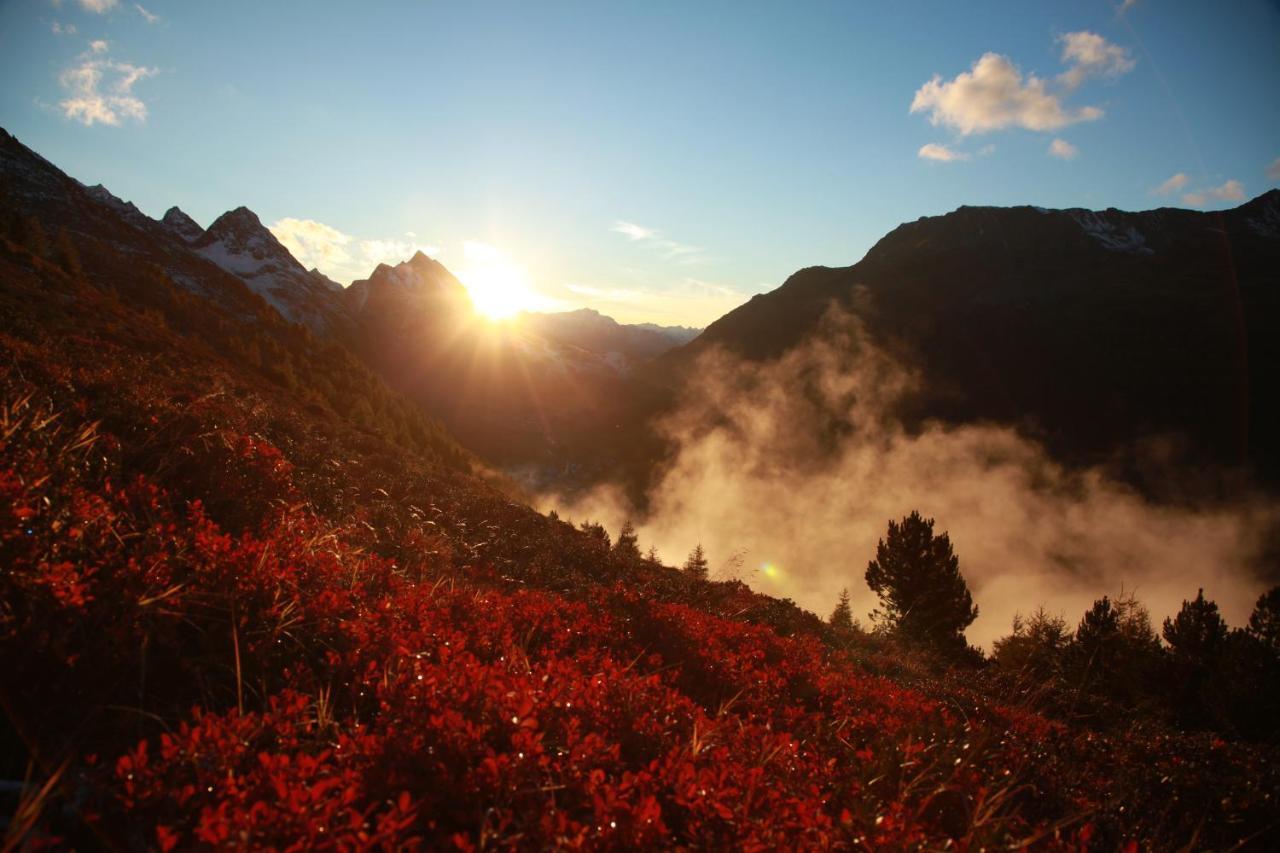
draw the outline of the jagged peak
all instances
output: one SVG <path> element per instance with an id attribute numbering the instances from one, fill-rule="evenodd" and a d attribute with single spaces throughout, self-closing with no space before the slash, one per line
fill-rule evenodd
<path id="1" fill-rule="evenodd" d="M 179 236 L 189 242 L 194 241 L 204 234 L 204 229 L 187 214 L 178 207 L 174 206 L 167 210 L 161 220 L 164 225 Z"/>
<path id="2" fill-rule="evenodd" d="M 257 214 L 245 206 L 240 206 L 220 215 L 209 227 L 208 232 L 222 232 L 228 230 L 243 230 L 247 229 L 267 231 Z"/>

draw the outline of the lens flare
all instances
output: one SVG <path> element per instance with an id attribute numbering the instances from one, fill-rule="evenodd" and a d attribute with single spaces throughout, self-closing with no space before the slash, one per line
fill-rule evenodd
<path id="1" fill-rule="evenodd" d="M 464 245 L 466 265 L 459 270 L 458 277 L 467 288 L 477 312 L 492 320 L 507 319 L 522 310 L 547 310 L 550 301 L 534 290 L 527 273 L 504 252 L 490 245 L 476 241 L 467 241 Z"/>

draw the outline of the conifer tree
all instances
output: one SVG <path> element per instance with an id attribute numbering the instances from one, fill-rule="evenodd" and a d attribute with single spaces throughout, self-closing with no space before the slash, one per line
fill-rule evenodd
<path id="1" fill-rule="evenodd" d="M 1059 674 L 1062 667 L 1064 655 L 1072 636 L 1063 617 L 1049 615 L 1041 605 L 1026 619 L 1020 613 L 1014 616 L 1011 635 L 993 641 L 993 657 L 997 664 L 1007 670 L 1016 671 L 1033 678 L 1045 678 Z"/>
<path id="2" fill-rule="evenodd" d="M 833 628 L 851 630 L 854 626 L 848 591 L 846 587 L 841 592 L 838 603 L 829 618 L 829 623 Z"/>
<path id="3" fill-rule="evenodd" d="M 1247 632 L 1268 648 L 1273 655 L 1280 657 L 1280 586 L 1276 586 L 1258 598 L 1248 622 Z"/>
<path id="4" fill-rule="evenodd" d="M 904 638 L 941 649 L 953 649 L 964 646 L 964 629 L 976 619 L 978 612 L 964 579 L 947 533 L 933 535 L 934 520 L 924 518 L 914 511 L 899 522 L 889 521 L 887 536 L 878 543 L 875 559 L 869 562 L 865 576 L 867 584 L 880 596 L 881 606 L 878 617 L 883 626 Z"/>
<path id="5" fill-rule="evenodd" d="M 627 559 L 639 559 L 641 555 L 638 545 L 638 538 L 631 520 L 627 520 L 619 532 L 618 538 L 613 547 L 614 554 Z"/>
<path id="6" fill-rule="evenodd" d="M 1106 596 L 1094 602 L 1080 622 L 1067 656 L 1071 678 L 1077 686 L 1129 706 L 1134 706 L 1152 694 L 1163 663 L 1163 654 L 1146 610 L 1131 593 L 1122 594 L 1114 600 Z"/>
<path id="7" fill-rule="evenodd" d="M 706 579 L 708 575 L 708 571 L 709 565 L 702 545 L 699 542 L 690 553 L 686 561 L 683 566 L 683 571 L 693 577 L 700 579 Z"/>
<path id="8" fill-rule="evenodd" d="M 1216 694 L 1221 695 L 1222 691 L 1211 689 L 1215 674 L 1221 665 L 1228 638 L 1228 630 L 1215 602 L 1205 599 L 1201 588 L 1195 600 L 1185 601 L 1174 618 L 1164 620 L 1162 633 L 1170 648 L 1171 665 L 1170 670 L 1172 693 L 1180 722 L 1187 727 L 1202 727 L 1210 724 L 1214 714 Z"/>
<path id="9" fill-rule="evenodd" d="M 1211 665 L 1220 652 L 1228 634 L 1228 630 L 1215 602 L 1204 598 L 1203 589 L 1199 589 L 1196 600 L 1184 601 L 1179 613 L 1172 619 L 1164 619 L 1162 634 L 1165 640 L 1170 646 L 1175 659 L 1189 666 L 1199 667 Z"/>

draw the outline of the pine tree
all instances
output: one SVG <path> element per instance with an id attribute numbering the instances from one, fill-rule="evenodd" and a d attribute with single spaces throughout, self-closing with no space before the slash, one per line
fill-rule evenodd
<path id="1" fill-rule="evenodd" d="M 699 542 L 690 553 L 686 561 L 683 566 L 683 571 L 687 574 L 697 579 L 704 580 L 707 578 L 709 565 L 702 545 Z"/>
<path id="2" fill-rule="evenodd" d="M 1216 603 L 1205 599 L 1201 588 L 1195 600 L 1186 601 L 1173 619 L 1165 618 L 1162 634 L 1171 647 L 1171 685 L 1179 720 L 1184 726 L 1198 728 L 1211 725 L 1220 690 L 1211 689 L 1215 674 L 1221 666 L 1228 636 L 1227 626 L 1219 614 Z"/>
<path id="3" fill-rule="evenodd" d="M 1199 667 L 1211 665 L 1220 652 L 1228 634 L 1228 630 L 1215 602 L 1204 598 L 1202 588 L 1194 601 L 1184 601 L 1179 613 L 1172 619 L 1164 619 L 1162 634 L 1175 658 L 1187 665 Z"/>
<path id="4" fill-rule="evenodd" d="M 1020 614 L 1014 616 L 1011 635 L 993 642 L 993 658 L 999 666 L 1007 670 L 1019 672 L 1031 678 L 1042 679 L 1058 674 L 1062 668 L 1064 653 L 1071 639 L 1065 619 L 1060 616 L 1050 616 L 1041 605 L 1030 617 L 1024 619 Z"/>
<path id="5" fill-rule="evenodd" d="M 1269 649 L 1273 655 L 1280 657 L 1280 586 L 1276 586 L 1258 598 L 1248 622 L 1247 632 Z"/>
<path id="6" fill-rule="evenodd" d="M 847 587 L 841 591 L 838 603 L 829 618 L 829 623 L 833 628 L 848 630 L 852 630 L 854 625 Z"/>
<path id="7" fill-rule="evenodd" d="M 1113 600 L 1106 596 L 1096 601 L 1081 620 L 1067 654 L 1067 661 L 1072 679 L 1079 687 L 1131 706 L 1151 695 L 1162 664 L 1162 651 L 1146 610 L 1131 593 Z"/>
<path id="8" fill-rule="evenodd" d="M 582 531 L 593 541 L 595 545 L 602 548 L 607 551 L 610 547 L 611 540 L 604 526 L 596 522 L 584 521 L 579 526 Z"/>
<path id="9" fill-rule="evenodd" d="M 641 557 L 638 545 L 638 538 L 631 520 L 627 520 L 620 531 L 618 538 L 613 547 L 614 554 L 625 559 L 637 560 Z"/>
<path id="10" fill-rule="evenodd" d="M 878 543 L 875 559 L 869 562 L 865 576 L 868 586 L 880 596 L 879 619 L 883 626 L 904 638 L 940 649 L 964 647 L 964 629 L 976 619 L 978 613 L 960 570 L 947 533 L 933 536 L 934 519 L 926 519 L 914 511 L 900 522 L 889 521 L 887 537 Z"/>

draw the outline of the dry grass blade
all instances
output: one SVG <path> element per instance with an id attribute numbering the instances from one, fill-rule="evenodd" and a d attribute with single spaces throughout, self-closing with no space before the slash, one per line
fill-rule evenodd
<path id="1" fill-rule="evenodd" d="M 29 766 L 27 775 L 18 804 L 6 827 L 3 846 L 0 851 L 8 853 L 29 847 L 34 833 L 50 801 L 54 789 L 68 766 L 68 762 L 63 762 L 37 790 L 31 783 L 31 775 L 34 768 Z"/>

